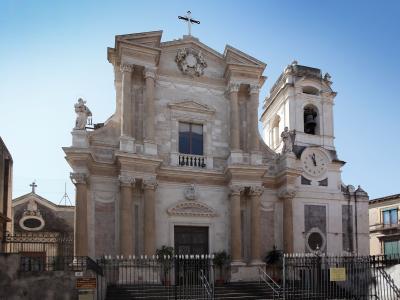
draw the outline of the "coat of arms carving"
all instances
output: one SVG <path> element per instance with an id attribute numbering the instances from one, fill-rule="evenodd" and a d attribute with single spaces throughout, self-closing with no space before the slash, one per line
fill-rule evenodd
<path id="1" fill-rule="evenodd" d="M 177 62 L 178 67 L 182 72 L 184 74 L 192 76 L 199 76 L 203 75 L 204 69 L 208 66 L 202 54 L 201 50 L 197 51 L 191 48 L 182 48 L 184 49 L 179 49 L 175 58 L 176 64 Z"/>

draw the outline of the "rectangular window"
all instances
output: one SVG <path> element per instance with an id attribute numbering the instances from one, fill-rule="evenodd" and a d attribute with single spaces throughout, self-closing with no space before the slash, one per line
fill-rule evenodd
<path id="1" fill-rule="evenodd" d="M 396 241 L 384 241 L 384 254 L 387 255 L 396 254 L 400 254 L 400 241 L 398 240 L 394 240 Z"/>
<path id="2" fill-rule="evenodd" d="M 189 123 L 181 122 L 179 124 L 179 152 L 184 154 L 203 155 L 203 125 Z"/>
<path id="3" fill-rule="evenodd" d="M 386 225 L 394 225 L 398 224 L 398 212 L 397 208 L 393 209 L 383 210 L 382 215 L 383 224 Z"/>

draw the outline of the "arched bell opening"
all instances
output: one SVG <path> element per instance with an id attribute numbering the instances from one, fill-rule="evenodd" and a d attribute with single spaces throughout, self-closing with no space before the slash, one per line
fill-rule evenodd
<path id="1" fill-rule="evenodd" d="M 319 134 L 318 131 L 319 128 L 318 123 L 318 111 L 316 107 L 311 105 L 307 105 L 304 109 L 304 131 L 306 134 L 310 134 L 314 135 Z"/>

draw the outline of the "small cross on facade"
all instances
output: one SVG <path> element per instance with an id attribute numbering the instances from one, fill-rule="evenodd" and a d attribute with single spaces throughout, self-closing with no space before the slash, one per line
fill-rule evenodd
<path id="1" fill-rule="evenodd" d="M 200 24 L 200 21 L 196 20 L 191 18 L 191 12 L 189 11 L 188 10 L 186 16 L 182 17 L 183 16 L 178 16 L 178 20 L 179 19 L 186 21 L 188 25 L 188 35 L 191 36 L 191 26 L 192 22 L 194 24 Z"/>
<path id="2" fill-rule="evenodd" d="M 32 193 L 35 193 L 35 189 L 37 186 L 34 180 L 32 183 L 32 184 L 28 185 L 31 187 L 32 187 Z"/>

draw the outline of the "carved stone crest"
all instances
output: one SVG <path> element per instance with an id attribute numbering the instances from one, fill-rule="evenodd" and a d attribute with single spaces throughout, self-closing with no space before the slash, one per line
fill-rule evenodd
<path id="1" fill-rule="evenodd" d="M 179 49 L 175 58 L 175 62 L 177 63 L 178 67 L 182 72 L 184 74 L 192 76 L 199 76 L 203 75 L 204 69 L 208 66 L 202 54 L 201 50 L 197 52 L 197 51 L 191 48 L 182 48 L 184 49 Z"/>
<path id="2" fill-rule="evenodd" d="M 194 184 L 189 185 L 191 186 L 185 188 L 184 191 L 184 195 L 187 200 L 192 200 L 192 201 L 197 199 L 197 195 L 196 188 Z"/>

